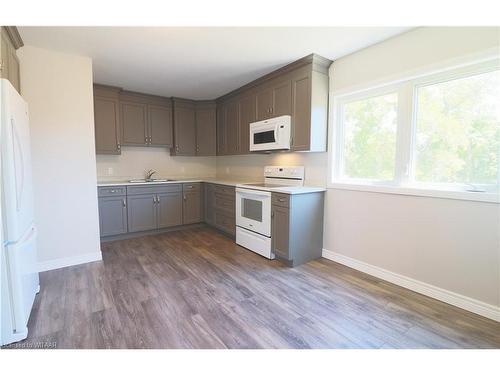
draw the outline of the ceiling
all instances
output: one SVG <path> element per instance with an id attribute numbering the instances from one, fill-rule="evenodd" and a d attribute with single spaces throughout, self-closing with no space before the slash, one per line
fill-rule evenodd
<path id="1" fill-rule="evenodd" d="M 311 53 L 316 53 L 333 60 L 406 31 L 408 27 L 215 27 L 24 27 L 18 27 L 25 45 L 29 45 L 91 57 L 93 61 L 94 82 L 122 87 L 129 90 L 166 96 L 174 96 L 195 99 L 212 99 L 220 96 L 280 67 Z"/>

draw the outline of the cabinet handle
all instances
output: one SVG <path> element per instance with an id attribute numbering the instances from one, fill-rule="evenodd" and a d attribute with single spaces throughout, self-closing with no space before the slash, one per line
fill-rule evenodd
<path id="1" fill-rule="evenodd" d="M 119 142 L 117 145 L 117 150 L 120 150 L 121 148 L 121 146 Z"/>
<path id="2" fill-rule="evenodd" d="M 185 201 L 187 200 L 186 195 L 183 196 L 183 197 L 184 202 Z"/>
<path id="3" fill-rule="evenodd" d="M 285 202 L 285 199 L 283 198 L 279 198 L 278 201 L 281 202 Z"/>
<path id="4" fill-rule="evenodd" d="M 156 197 L 153 197 L 153 203 L 156 204 Z"/>
<path id="5" fill-rule="evenodd" d="M 270 112 L 272 115 L 273 111 L 273 107 L 270 108 Z"/>
<path id="6" fill-rule="evenodd" d="M 122 203 L 123 207 L 126 207 L 126 200 L 124 199 L 122 199 Z"/>
<path id="7" fill-rule="evenodd" d="M 157 200 L 157 204 L 161 203 L 160 202 L 160 198 L 158 195 Z"/>

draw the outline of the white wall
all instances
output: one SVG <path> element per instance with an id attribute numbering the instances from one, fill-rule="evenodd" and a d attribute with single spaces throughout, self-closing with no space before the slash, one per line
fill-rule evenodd
<path id="1" fill-rule="evenodd" d="M 329 189 L 327 195 L 324 246 L 327 250 L 416 280 L 484 303 L 500 317 L 500 212 L 498 204 L 456 200 Z M 499 28 L 449 28 L 434 27 L 417 29 L 334 61 L 330 70 L 330 82 L 331 96 L 337 92 L 360 88 L 370 82 L 383 81 L 413 73 L 427 67 L 436 66 L 446 61 L 457 61 L 467 55 L 480 55 L 483 51 L 499 47 Z"/>
<path id="2" fill-rule="evenodd" d="M 18 50 L 21 66 L 21 85 L 22 95 L 29 104 L 35 204 L 35 218 L 39 233 L 38 242 L 38 250 L 41 269 L 54 268 L 101 258 L 99 235 L 96 184 L 96 165 L 94 139 L 92 63 L 90 58 L 59 53 L 29 46 L 25 46 Z"/>
<path id="3" fill-rule="evenodd" d="M 123 146 L 121 155 L 97 155 L 97 175 L 99 181 L 124 180 L 144 177 L 144 172 L 149 169 L 153 169 L 158 172 L 154 177 L 176 178 L 203 177 L 214 177 L 216 174 L 216 157 L 187 157 L 179 156 L 171 157 L 168 149 L 163 148 L 145 147 L 129 147 Z"/>
<path id="4" fill-rule="evenodd" d="M 424 285 L 419 291 L 425 292 L 428 284 L 432 293 L 444 288 L 444 292 L 436 292 L 434 296 L 445 299 L 451 303 L 458 301 L 466 308 L 471 307 L 463 301 L 469 301 L 474 308 L 480 305 L 485 309 L 475 311 L 500 317 L 500 212 L 498 204 L 423 197 L 328 189 L 326 198 L 324 242 L 325 254 L 332 256 L 338 261 L 348 259 L 351 266 L 364 265 L 365 272 L 374 269 L 390 272 L 378 272 L 379 277 L 388 274 L 400 276 L 391 280 L 398 282 L 405 279 L 404 286 Z M 499 28 L 475 28 L 434 27 L 430 28 L 419 28 L 334 61 L 330 70 L 332 95 L 340 91 L 357 89 L 389 79 L 396 79 L 431 66 L 436 67 L 443 62 L 462 58 L 467 55 L 480 53 L 499 46 Z M 268 155 L 228 156 L 217 158 L 217 177 L 242 176 L 262 177 L 262 168 L 266 165 L 304 165 L 306 169 L 306 185 L 327 186 L 327 153 L 285 153 Z"/>

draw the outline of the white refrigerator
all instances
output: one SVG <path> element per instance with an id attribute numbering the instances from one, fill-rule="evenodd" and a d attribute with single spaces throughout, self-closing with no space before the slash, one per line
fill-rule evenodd
<path id="1" fill-rule="evenodd" d="M 0 79 L 0 111 L 1 125 L 0 138 L 1 164 L 0 168 L 1 178 L 1 223 L 2 237 L 0 260 L 0 344 L 4 345 L 25 339 L 28 333 L 27 324 L 36 294 L 39 290 L 39 277 L 37 269 L 36 228 L 34 224 L 33 196 L 28 109 L 27 103 L 23 99 L 6 79 Z"/>

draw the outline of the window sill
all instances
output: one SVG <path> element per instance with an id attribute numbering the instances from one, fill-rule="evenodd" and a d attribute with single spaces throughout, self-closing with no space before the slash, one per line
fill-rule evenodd
<path id="1" fill-rule="evenodd" d="M 358 184 L 336 182 L 329 184 L 328 189 L 335 189 L 359 191 L 404 195 L 415 196 L 439 198 L 473 201 L 496 203 L 500 203 L 500 195 L 496 193 L 480 192 L 472 192 L 456 191 L 407 187 L 380 186 L 365 184 Z"/>

